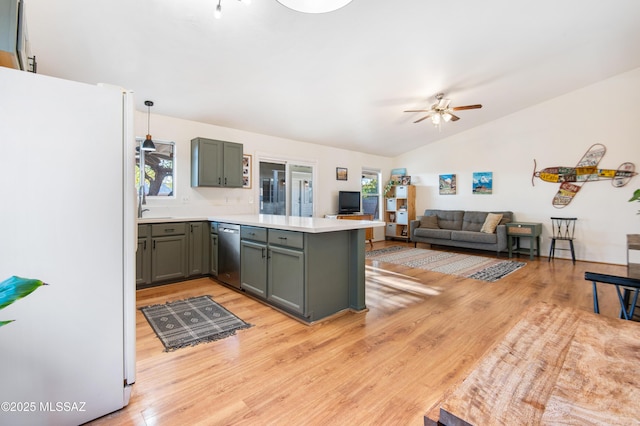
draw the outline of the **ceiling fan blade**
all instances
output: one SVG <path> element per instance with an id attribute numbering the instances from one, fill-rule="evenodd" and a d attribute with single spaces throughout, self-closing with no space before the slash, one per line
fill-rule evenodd
<path id="1" fill-rule="evenodd" d="M 453 114 L 449 113 L 451 116 L 450 122 L 451 121 L 456 121 L 460 119 L 461 118 Z"/>
<path id="2" fill-rule="evenodd" d="M 440 99 L 438 103 L 436 108 L 439 109 L 443 110 L 447 109 L 451 101 L 450 99 Z"/>
<path id="3" fill-rule="evenodd" d="M 473 105 L 461 106 L 450 108 L 454 111 L 465 110 L 473 109 L 477 109 L 482 108 L 482 105 L 480 104 L 477 104 Z"/>
<path id="4" fill-rule="evenodd" d="M 430 113 L 414 122 L 414 123 L 418 123 L 432 116 L 432 114 Z"/>
<path id="5" fill-rule="evenodd" d="M 432 110 L 406 110 L 403 112 L 429 112 Z"/>

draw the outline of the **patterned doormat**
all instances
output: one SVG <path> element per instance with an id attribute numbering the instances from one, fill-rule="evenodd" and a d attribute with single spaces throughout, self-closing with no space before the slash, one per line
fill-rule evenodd
<path id="1" fill-rule="evenodd" d="M 478 256 L 407 247 L 399 246 L 392 246 L 366 252 L 366 259 L 395 264 L 469 278 L 490 282 L 494 282 L 523 267 L 527 263 L 508 260 L 502 260 Z"/>
<path id="2" fill-rule="evenodd" d="M 161 305 L 154 305 L 140 308 L 151 326 L 165 347 L 166 352 L 187 346 L 193 346 L 203 342 L 215 341 L 235 334 L 236 330 L 248 328 L 253 326 L 245 322 L 212 300 L 211 296 L 202 296 L 179 301 L 172 302 Z"/>

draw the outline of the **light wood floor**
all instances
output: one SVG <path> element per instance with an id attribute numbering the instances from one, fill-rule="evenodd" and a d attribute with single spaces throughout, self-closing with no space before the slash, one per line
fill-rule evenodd
<path id="1" fill-rule="evenodd" d="M 122 410 L 94 421 L 93 425 L 237 425 L 422 425 L 425 412 L 441 399 L 446 390 L 462 380 L 478 358 L 509 330 L 525 307 L 541 301 L 592 311 L 591 284 L 584 280 L 584 271 L 623 274 L 625 267 L 557 259 L 550 263 L 544 257 L 530 262 L 528 257 L 520 256 L 527 266 L 494 283 L 490 283 L 388 264 L 367 261 L 366 280 L 366 300 L 368 312 L 346 314 L 309 327 L 242 294 L 206 278 L 137 291 L 137 307 L 207 294 L 238 316 L 255 326 L 226 339 L 167 353 L 141 313 L 137 312 L 137 378 L 130 404 Z M 613 288 L 601 290 L 601 313 L 615 318 L 618 312 Z M 403 243 L 377 242 L 374 248 Z"/>

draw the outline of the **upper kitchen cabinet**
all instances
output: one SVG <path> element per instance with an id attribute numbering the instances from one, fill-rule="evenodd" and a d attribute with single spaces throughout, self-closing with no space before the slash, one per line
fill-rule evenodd
<path id="1" fill-rule="evenodd" d="M 227 187 L 242 188 L 242 170 L 243 148 L 242 144 L 209 139 L 199 137 L 191 140 L 191 187 Z"/>
<path id="2" fill-rule="evenodd" d="M 31 57 L 24 10 L 26 5 L 23 0 L 0 0 L 0 66 L 22 70 L 35 72 L 35 58 Z"/>

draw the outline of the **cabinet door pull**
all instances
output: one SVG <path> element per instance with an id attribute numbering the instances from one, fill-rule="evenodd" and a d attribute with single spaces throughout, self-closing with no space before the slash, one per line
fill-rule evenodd
<path id="1" fill-rule="evenodd" d="M 165 232 L 173 232 L 174 230 L 174 228 L 165 228 Z"/>
<path id="2" fill-rule="evenodd" d="M 225 187 L 227 184 L 227 177 L 225 177 L 224 182 Z"/>
<path id="3" fill-rule="evenodd" d="M 265 251 L 266 253 L 266 248 L 262 248 L 262 258 L 265 258 L 266 254 Z"/>
<path id="4" fill-rule="evenodd" d="M 155 251 L 156 245 L 156 240 L 154 240 L 153 243 L 153 248 Z"/>
<path id="5" fill-rule="evenodd" d="M 147 240 L 144 240 L 143 246 L 143 250 L 147 250 Z"/>
<path id="6" fill-rule="evenodd" d="M 281 240 L 287 240 L 287 237 L 277 237 Z"/>
<path id="7" fill-rule="evenodd" d="M 219 177 L 218 180 L 218 185 L 222 184 L 221 183 L 221 177 Z"/>

